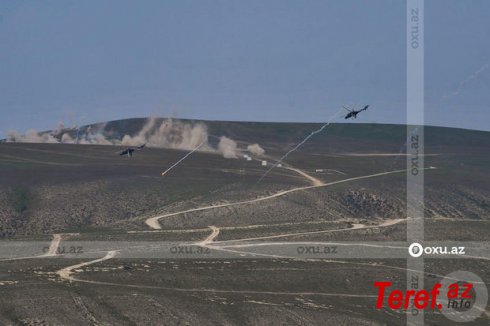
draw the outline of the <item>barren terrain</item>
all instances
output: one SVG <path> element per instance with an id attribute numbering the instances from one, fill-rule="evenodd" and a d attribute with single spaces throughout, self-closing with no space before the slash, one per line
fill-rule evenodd
<path id="1" fill-rule="evenodd" d="M 277 124 L 209 122 L 210 134 L 226 134 L 237 140 L 239 147 L 258 142 L 266 149 L 266 155 L 251 161 L 223 158 L 220 154 L 197 152 L 162 178 L 161 173 L 185 153 L 179 150 L 146 148 L 130 158 L 118 156 L 115 146 L 0 143 L 0 232 L 2 252 L 0 259 L 0 324 L 13 325 L 111 325 L 160 324 L 240 325 L 325 324 L 400 325 L 406 322 L 405 311 L 375 310 L 376 291 L 373 281 L 389 280 L 403 289 L 407 283 L 406 239 L 407 227 L 415 220 L 406 213 L 406 166 L 404 126 L 384 125 L 334 125 L 291 156 L 258 184 L 258 179 L 267 169 L 258 160 L 272 162 L 316 126 L 309 124 Z M 425 240 L 444 244 L 448 241 L 490 241 L 490 133 L 427 126 L 425 165 Z M 464 259 L 426 259 L 424 281 L 428 287 L 454 270 L 472 271 L 490 285 L 490 261 L 484 252 Z M 143 120 L 111 121 L 106 128 L 111 135 L 138 129 Z M 302 255 L 305 247 L 323 248 L 334 246 L 340 255 Z M 437 312 L 426 311 L 426 324 L 452 324 Z M 488 325 L 489 307 L 474 324 Z M 364 250 L 376 249 L 375 258 L 362 257 Z"/>

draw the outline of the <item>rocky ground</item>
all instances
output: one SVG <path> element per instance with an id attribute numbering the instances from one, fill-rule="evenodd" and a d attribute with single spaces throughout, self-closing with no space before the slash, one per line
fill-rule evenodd
<path id="1" fill-rule="evenodd" d="M 182 151 L 148 148 L 139 152 L 131 159 L 117 155 L 118 148 L 110 146 L 0 143 L 0 236 L 4 245 L 28 243 L 34 246 L 32 255 L 0 261 L 0 325 L 69 325 L 202 324 L 252 325 L 315 324 L 400 325 L 406 322 L 404 311 L 374 310 L 374 280 L 391 280 L 402 287 L 406 285 L 406 259 L 310 260 L 269 255 L 264 248 L 226 248 L 219 245 L 260 243 L 373 241 L 379 243 L 405 241 L 410 219 L 406 220 L 406 162 L 400 128 L 363 125 L 359 130 L 340 125 L 326 139 L 323 135 L 289 157 L 284 167 L 274 169 L 261 183 L 256 183 L 267 168 L 254 161 L 226 159 L 215 153 L 197 153 L 163 178 L 160 173 L 183 155 Z M 428 128 L 425 165 L 437 167 L 425 171 L 425 239 L 433 241 L 490 241 L 490 151 L 485 151 L 490 135 L 456 129 L 457 138 L 444 128 Z M 271 124 L 268 128 L 260 124 L 212 123 L 209 132 L 219 134 L 227 132 L 240 143 L 263 141 L 268 162 L 283 152 L 312 126 Z M 489 285 L 488 259 L 426 260 L 424 282 L 430 285 L 451 271 L 462 269 L 474 272 Z M 161 243 L 183 243 L 210 249 L 209 258 L 134 257 L 134 252 L 159 254 Z M 71 241 L 78 241 L 89 247 L 90 257 L 47 256 L 42 248 L 67 249 Z M 426 312 L 427 324 L 450 324 L 446 318 L 436 313 Z M 146 221 L 154 216 L 164 216 L 155 222 L 161 229 L 152 229 Z M 474 324 L 488 325 L 488 309 Z M 309 176 L 290 170 L 291 165 Z M 134 242 L 130 250 L 123 247 Z"/>

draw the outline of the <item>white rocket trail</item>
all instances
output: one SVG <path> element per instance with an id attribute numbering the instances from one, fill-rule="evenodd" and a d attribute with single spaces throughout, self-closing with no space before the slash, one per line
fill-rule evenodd
<path id="1" fill-rule="evenodd" d="M 206 140 L 199 145 L 188 153 L 175 163 L 166 170 L 160 174 L 163 176 L 172 169 L 184 160 L 194 152 L 196 151 L 205 144 Z"/>
<path id="2" fill-rule="evenodd" d="M 459 95 L 463 90 L 467 84 L 476 79 L 483 73 L 490 68 L 490 63 L 486 63 L 476 71 L 470 75 L 460 82 L 458 86 L 455 90 L 448 94 L 444 94 L 441 98 L 440 102 L 441 102 L 455 96 Z"/>
<path id="3" fill-rule="evenodd" d="M 323 125 L 318 129 L 312 132 L 292 149 L 290 150 L 274 163 L 261 177 L 257 182 L 256 185 L 262 181 L 265 176 L 280 163 L 290 154 L 295 151 L 301 146 L 305 143 L 313 136 L 318 133 L 322 132 L 327 126 L 329 126 L 332 121 L 342 110 L 341 108 L 339 111 L 338 111 L 333 115 L 331 117 L 328 121 L 328 122 Z"/>

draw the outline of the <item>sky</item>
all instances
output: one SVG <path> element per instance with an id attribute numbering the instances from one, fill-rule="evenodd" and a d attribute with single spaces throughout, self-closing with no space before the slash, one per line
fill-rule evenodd
<path id="1" fill-rule="evenodd" d="M 124 0 L 44 1 L 0 0 L 0 139 L 9 130 L 24 131 L 31 128 L 39 130 L 51 129 L 61 120 L 66 126 L 133 117 L 160 116 L 214 120 L 325 122 L 344 105 L 348 106 L 370 104 L 370 109 L 359 116 L 358 122 L 406 123 L 406 2 L 399 0 L 324 0 L 320 1 L 260 0 L 235 1 L 231 0 L 128 1 Z M 489 0 L 432 0 L 425 3 L 425 124 L 485 130 L 490 130 L 490 43 Z M 346 121 L 340 118 L 333 122 Z"/>

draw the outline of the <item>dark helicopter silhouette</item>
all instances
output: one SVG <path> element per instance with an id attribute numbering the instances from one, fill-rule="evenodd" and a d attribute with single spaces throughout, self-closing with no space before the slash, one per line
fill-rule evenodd
<path id="1" fill-rule="evenodd" d="M 363 111 L 368 110 L 366 109 L 370 106 L 369 105 L 365 105 L 363 109 L 358 110 L 352 109 L 346 108 L 348 107 L 343 106 L 343 108 L 350 112 L 345 116 L 345 119 L 353 118 L 357 118 L 357 114 L 358 114 Z"/>
<path id="2" fill-rule="evenodd" d="M 129 147 L 126 149 L 120 152 L 119 153 L 120 156 L 127 155 L 128 157 L 132 157 L 134 151 L 143 149 L 146 145 L 147 144 L 143 144 L 143 145 L 136 147 Z"/>

